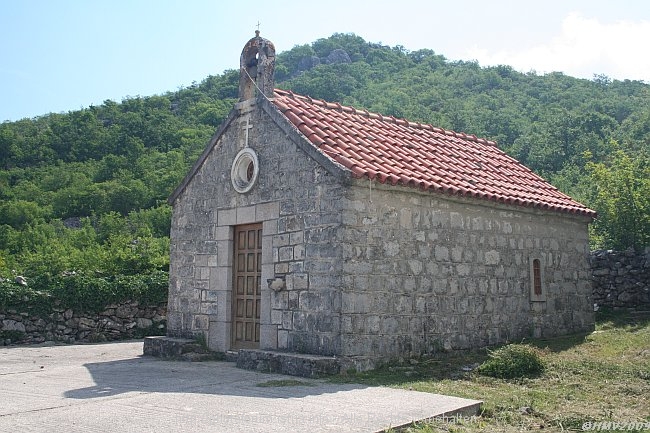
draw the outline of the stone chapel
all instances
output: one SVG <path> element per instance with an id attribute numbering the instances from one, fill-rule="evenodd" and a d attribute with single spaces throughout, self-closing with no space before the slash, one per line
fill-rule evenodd
<path id="1" fill-rule="evenodd" d="M 173 205 L 168 320 L 168 337 L 205 338 L 210 349 L 223 352 L 252 350 L 333 356 L 359 368 L 370 368 L 379 361 L 449 350 L 475 348 L 534 337 L 547 337 L 592 330 L 594 324 L 588 253 L 588 226 L 596 213 L 567 196 L 486 139 L 274 89 L 275 46 L 257 33 L 244 47 L 240 59 L 239 100 L 168 202 Z"/>

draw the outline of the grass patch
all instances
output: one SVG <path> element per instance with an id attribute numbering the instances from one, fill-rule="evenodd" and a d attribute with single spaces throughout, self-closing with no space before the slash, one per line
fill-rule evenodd
<path id="1" fill-rule="evenodd" d="M 543 372 L 545 367 L 539 351 L 528 345 L 514 344 L 510 344 L 492 351 L 488 351 L 488 359 L 477 368 L 477 372 L 483 375 L 498 378 L 508 379 L 517 378 L 534 377 L 538 376 Z"/>
<path id="2" fill-rule="evenodd" d="M 479 374 L 477 366 L 491 359 L 488 351 L 454 353 L 386 366 L 377 370 L 336 377 L 334 381 L 388 386 L 456 396 L 485 401 L 480 415 L 463 423 L 450 423 L 438 422 L 414 425 L 404 430 L 412 432 L 477 432 L 481 431 L 514 432 L 537 430 L 552 431 L 581 431 L 584 423 L 613 421 L 626 422 L 650 422 L 650 314 L 606 312 L 597 316 L 596 331 L 587 335 L 575 335 L 552 339 L 527 341 L 528 345 L 534 347 L 545 367 L 538 375 L 510 378 L 496 378 Z"/>
<path id="3" fill-rule="evenodd" d="M 260 387 L 281 387 L 304 386 L 315 386 L 315 384 L 298 380 L 288 379 L 282 380 L 270 380 L 265 382 L 259 383 L 255 386 Z"/>

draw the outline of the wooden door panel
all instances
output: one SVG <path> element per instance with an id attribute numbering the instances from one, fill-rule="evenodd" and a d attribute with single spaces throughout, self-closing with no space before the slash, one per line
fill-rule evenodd
<path id="1" fill-rule="evenodd" d="M 235 255 L 234 271 L 233 304 L 232 349 L 251 348 L 259 348 L 260 322 L 261 265 L 262 247 L 262 224 L 250 224 L 235 227 L 234 257 Z"/>

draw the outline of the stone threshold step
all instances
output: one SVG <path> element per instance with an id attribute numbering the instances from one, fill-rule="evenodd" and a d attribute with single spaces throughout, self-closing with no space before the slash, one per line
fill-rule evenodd
<path id="1" fill-rule="evenodd" d="M 336 357 L 255 349 L 241 349 L 237 351 L 230 350 L 224 353 L 217 353 L 209 351 L 195 340 L 162 336 L 145 337 L 144 343 L 143 354 L 147 356 L 153 356 L 161 358 L 194 361 L 223 360 L 231 362 L 236 362 L 236 366 L 243 369 L 311 378 L 338 374 L 350 367 L 350 360 Z M 354 367 L 358 367 L 355 360 Z"/>
<path id="2" fill-rule="evenodd" d="M 325 356 L 287 352 L 281 352 L 253 349 L 241 349 L 238 354 L 237 363 L 238 368 L 303 377 L 316 377 L 339 374 L 341 366 L 338 358 L 329 356 Z"/>
<path id="3" fill-rule="evenodd" d="M 144 338 L 143 354 L 147 356 L 153 356 L 161 358 L 174 359 L 180 359 L 190 361 L 201 361 L 214 360 L 219 358 L 216 354 L 208 350 L 202 345 L 195 340 L 191 339 L 178 338 L 163 336 L 152 336 Z"/>

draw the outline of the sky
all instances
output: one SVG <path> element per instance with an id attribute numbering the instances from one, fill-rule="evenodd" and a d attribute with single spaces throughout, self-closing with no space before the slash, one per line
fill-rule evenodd
<path id="1" fill-rule="evenodd" d="M 264 0 L 0 0 L 0 122 L 30 118 L 53 112 L 66 112 L 101 104 L 108 99 L 118 102 L 127 97 L 146 96 L 173 91 L 239 66 L 239 57 L 244 44 L 253 36 L 258 23 L 262 36 L 272 41 L 278 53 L 338 33 L 354 33 L 367 41 L 392 46 L 400 45 L 409 50 L 430 49 L 450 60 L 477 60 L 481 66 L 509 65 L 519 71 L 541 74 L 558 71 L 574 77 L 592 79 L 595 74 L 603 74 L 613 79 L 642 80 L 650 85 L 650 0 L 636 0 L 382 0 Z"/>

